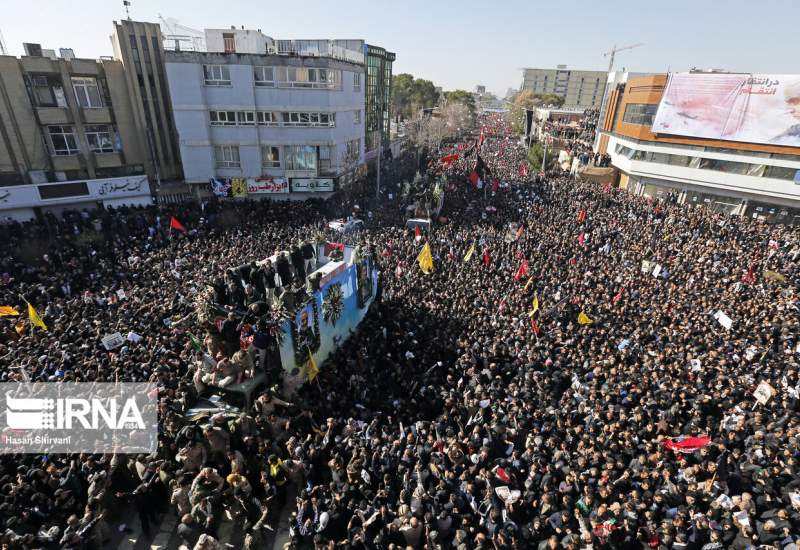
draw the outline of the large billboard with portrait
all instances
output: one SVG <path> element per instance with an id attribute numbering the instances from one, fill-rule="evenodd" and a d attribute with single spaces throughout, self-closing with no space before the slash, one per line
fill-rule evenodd
<path id="1" fill-rule="evenodd" d="M 652 126 L 654 133 L 764 144 L 800 147 L 800 75 L 727 74 L 715 73 L 672 73 L 669 77 Z"/>

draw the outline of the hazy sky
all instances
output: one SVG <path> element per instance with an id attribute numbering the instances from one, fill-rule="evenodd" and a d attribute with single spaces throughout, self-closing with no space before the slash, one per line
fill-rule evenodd
<path id="1" fill-rule="evenodd" d="M 550 1 L 530 0 L 473 1 L 415 0 L 274 1 L 270 0 L 131 0 L 132 19 L 158 22 L 158 14 L 197 29 L 236 26 L 257 29 L 274 38 L 359 38 L 397 53 L 394 73 L 409 72 L 449 89 L 473 89 L 476 84 L 485 84 L 490 91 L 504 95 L 507 88 L 520 86 L 522 66 L 550 68 L 562 63 L 576 69 L 605 70 L 609 61 L 601 54 L 616 45 L 644 43 L 641 47 L 618 54 L 615 67 L 639 71 L 685 70 L 694 66 L 746 72 L 800 73 L 800 0 L 674 0 L 667 2 L 620 0 L 609 2 L 593 0 Z M 125 17 L 122 0 L 0 0 L 0 30 L 10 54 L 22 55 L 22 42 L 38 42 L 46 48 L 72 47 L 79 58 L 111 55 L 111 21 Z"/>

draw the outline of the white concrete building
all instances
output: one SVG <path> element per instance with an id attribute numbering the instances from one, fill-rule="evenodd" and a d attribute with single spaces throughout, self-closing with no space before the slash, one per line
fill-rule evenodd
<path id="1" fill-rule="evenodd" d="M 165 52 L 166 70 L 185 178 L 188 183 L 209 183 L 212 178 L 234 184 L 243 180 L 255 194 L 288 194 L 333 191 L 336 179 L 352 173 L 363 161 L 364 148 L 365 86 L 362 41 L 275 41 L 256 30 L 206 30 L 206 43 L 210 49 L 219 47 L 228 52 Z M 305 54 L 291 53 L 294 47 Z"/>

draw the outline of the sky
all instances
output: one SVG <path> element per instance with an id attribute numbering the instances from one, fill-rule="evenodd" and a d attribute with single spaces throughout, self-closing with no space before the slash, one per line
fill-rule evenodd
<path id="1" fill-rule="evenodd" d="M 393 74 L 408 72 L 444 88 L 473 90 L 479 83 L 502 98 L 508 89 L 520 87 L 522 67 L 553 68 L 560 63 L 574 69 L 606 70 L 609 60 L 602 54 L 614 46 L 643 45 L 617 54 L 614 68 L 642 72 L 684 71 L 694 67 L 758 73 L 800 73 L 800 32 L 796 29 L 800 16 L 800 0 L 673 0 L 667 2 L 620 0 L 601 2 L 594 0 L 549 1 L 529 0 L 472 1 L 418 0 L 357 0 L 276 2 L 268 0 L 131 0 L 131 17 L 135 20 L 158 22 L 158 16 L 176 19 L 183 25 L 197 29 L 239 27 L 258 29 L 276 39 L 311 38 L 358 38 L 397 53 Z M 0 0 L 0 32 L 10 55 L 23 55 L 22 42 L 41 43 L 44 48 L 72 47 L 78 57 L 94 58 L 112 54 L 110 39 L 112 21 L 126 17 L 121 0 Z"/>

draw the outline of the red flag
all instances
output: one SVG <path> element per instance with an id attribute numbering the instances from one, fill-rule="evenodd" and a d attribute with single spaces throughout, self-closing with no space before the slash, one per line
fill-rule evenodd
<path id="1" fill-rule="evenodd" d="M 573 257 L 569 260 L 570 265 L 576 265 L 576 259 L 577 258 Z"/>
<path id="2" fill-rule="evenodd" d="M 581 209 L 578 216 L 578 223 L 582 223 L 585 221 L 586 217 L 586 213 L 584 209 Z"/>
<path id="3" fill-rule="evenodd" d="M 495 193 L 496 193 L 499 187 L 499 181 L 495 178 L 493 178 L 492 181 L 492 192 Z"/>
<path id="4" fill-rule="evenodd" d="M 445 166 L 448 166 L 459 159 L 459 155 L 457 154 L 451 154 L 440 158 L 440 163 Z"/>
<path id="5" fill-rule="evenodd" d="M 747 284 L 753 284 L 755 281 L 754 266 L 751 265 L 748 269 L 748 271 L 742 277 L 741 282 Z"/>
<path id="6" fill-rule="evenodd" d="M 668 439 L 662 443 L 665 448 L 673 450 L 677 452 L 692 452 L 707 445 L 711 442 L 711 438 L 707 436 L 701 436 L 699 437 L 687 437 L 680 439 Z"/>
<path id="7" fill-rule="evenodd" d="M 529 268 L 527 260 L 524 258 L 514 277 L 514 280 L 517 281 L 524 276 L 527 276 L 529 272 Z"/>
<path id="8" fill-rule="evenodd" d="M 477 147 L 480 151 L 480 147 L 481 148 L 485 138 L 484 132 L 484 128 L 482 126 L 479 139 L 477 146 Z"/>
<path id="9" fill-rule="evenodd" d="M 540 330 L 534 318 L 531 318 L 532 329 L 538 338 Z"/>
<path id="10" fill-rule="evenodd" d="M 613 297 L 612 302 L 613 304 L 617 304 L 617 303 L 621 298 L 624 292 L 625 288 L 621 287 L 617 294 Z"/>
<path id="11" fill-rule="evenodd" d="M 578 240 L 581 246 L 583 246 L 585 243 L 585 232 L 583 232 L 578 236 Z"/>
<path id="12" fill-rule="evenodd" d="M 415 240 L 417 241 L 421 240 L 422 236 L 421 229 L 419 225 L 415 226 Z"/>
<path id="13" fill-rule="evenodd" d="M 516 236 L 517 241 L 523 234 L 524 229 L 524 225 L 520 225 L 520 226 L 517 231 Z"/>
<path id="14" fill-rule="evenodd" d="M 477 171 L 473 170 L 469 175 L 469 180 L 472 185 L 477 188 L 478 183 L 480 178 L 479 177 Z"/>
<path id="15" fill-rule="evenodd" d="M 521 177 L 527 177 L 528 175 L 528 168 L 527 163 L 523 162 L 520 166 L 518 170 L 518 175 Z"/>
<path id="16" fill-rule="evenodd" d="M 488 248 L 484 250 L 483 257 L 483 262 L 484 266 L 488 267 L 490 265 L 491 261 L 491 256 Z"/>
<path id="17" fill-rule="evenodd" d="M 170 220 L 170 226 L 171 228 L 184 233 L 187 231 L 184 225 L 179 222 L 173 215 Z"/>

